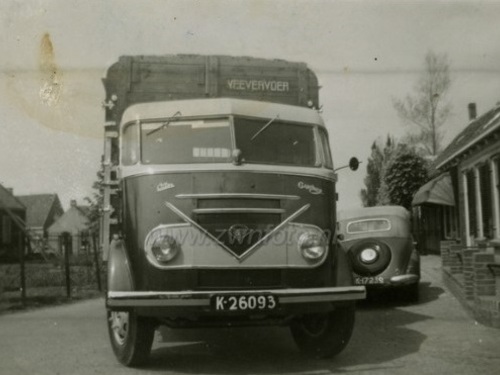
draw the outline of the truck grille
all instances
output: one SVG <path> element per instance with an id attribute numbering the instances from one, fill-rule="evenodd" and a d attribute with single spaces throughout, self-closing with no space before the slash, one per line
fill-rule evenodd
<path id="1" fill-rule="evenodd" d="M 215 213 L 197 214 L 197 222 L 206 230 L 237 255 L 240 256 L 279 224 L 281 220 L 281 214 L 265 213 L 245 213 Z"/>
<path id="2" fill-rule="evenodd" d="M 248 193 L 196 193 L 192 194 L 177 194 L 176 199 L 191 199 L 193 203 L 192 219 L 236 256 L 240 257 L 280 224 L 285 218 L 288 205 L 288 201 L 299 200 L 299 196 L 291 195 Z"/>
<path id="3" fill-rule="evenodd" d="M 281 277 L 281 270 L 277 269 L 256 269 L 232 270 L 198 270 L 198 288 L 234 289 L 241 288 L 249 289 L 268 288 L 277 288 L 282 286 Z"/>

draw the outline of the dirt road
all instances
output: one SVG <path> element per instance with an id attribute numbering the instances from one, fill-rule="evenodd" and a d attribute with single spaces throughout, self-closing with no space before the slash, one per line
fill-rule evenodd
<path id="1" fill-rule="evenodd" d="M 225 330 L 195 330 L 177 331 L 163 330 L 156 337 L 149 365 L 142 369 L 127 369 L 117 363 L 109 346 L 105 320 L 104 301 L 99 299 L 62 306 L 0 316 L 0 374 L 107 374 L 227 374 L 328 374 L 333 373 L 372 374 L 497 374 L 500 367 L 500 330 L 482 326 L 469 317 L 450 293 L 442 285 L 438 258 L 434 256 L 423 256 L 421 303 L 413 305 L 406 305 L 385 297 L 377 303 L 364 303 L 358 310 L 357 323 L 353 337 L 347 349 L 335 359 L 319 361 L 306 359 L 300 356 L 286 328 L 261 328 Z"/>

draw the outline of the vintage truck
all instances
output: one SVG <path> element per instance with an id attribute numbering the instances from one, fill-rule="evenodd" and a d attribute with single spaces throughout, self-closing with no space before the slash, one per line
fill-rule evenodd
<path id="1" fill-rule="evenodd" d="M 327 131 L 318 111 L 318 83 L 315 74 L 303 63 L 242 57 L 185 55 L 125 56 L 110 67 L 104 80 L 105 97 L 104 199 L 102 229 L 102 244 L 108 267 L 106 306 L 111 345 L 118 360 L 129 367 L 145 363 L 151 350 L 155 329 L 162 324 L 171 327 L 220 327 L 276 324 L 289 326 L 300 351 L 315 357 L 329 357 L 338 353 L 348 344 L 354 324 L 356 300 L 365 298 L 365 287 L 353 285 L 351 266 L 336 239 L 336 182 Z"/>

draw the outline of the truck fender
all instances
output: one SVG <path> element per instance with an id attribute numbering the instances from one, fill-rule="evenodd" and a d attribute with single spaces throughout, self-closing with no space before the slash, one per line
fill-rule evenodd
<path id="1" fill-rule="evenodd" d="M 354 282 L 353 279 L 353 274 L 352 267 L 348 258 L 346 252 L 341 244 L 338 241 L 334 246 L 336 250 L 334 265 L 336 284 L 338 286 L 352 286 Z"/>
<path id="2" fill-rule="evenodd" d="M 123 240 L 119 239 L 115 239 L 111 241 L 110 246 L 108 264 L 108 291 L 130 291 L 134 290 L 134 285 L 130 266 L 130 262 L 127 254 Z"/>

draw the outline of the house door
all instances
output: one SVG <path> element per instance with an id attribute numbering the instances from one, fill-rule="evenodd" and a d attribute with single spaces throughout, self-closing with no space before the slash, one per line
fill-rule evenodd
<path id="1" fill-rule="evenodd" d="M 66 251 L 67 251 L 69 256 L 73 254 L 72 235 L 66 231 L 59 236 L 59 245 L 60 253 L 63 257 Z"/>
<path id="2" fill-rule="evenodd" d="M 422 215 L 424 223 L 424 227 L 423 229 L 426 235 L 422 236 L 424 242 L 423 250 L 427 253 L 438 254 L 440 253 L 441 229 L 441 210 L 439 206 L 431 205 L 423 205 L 422 208 Z"/>

